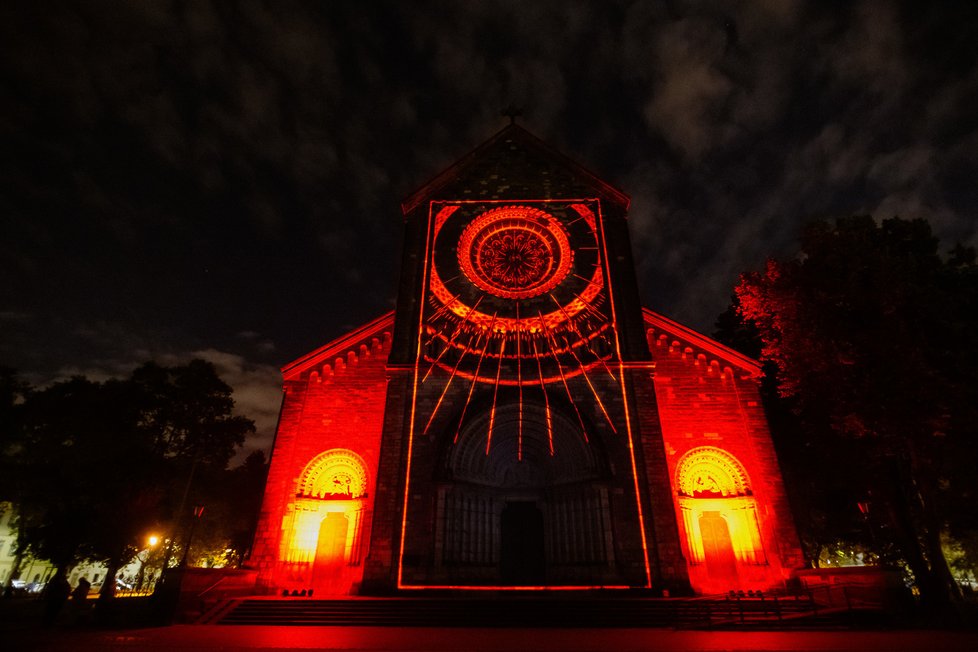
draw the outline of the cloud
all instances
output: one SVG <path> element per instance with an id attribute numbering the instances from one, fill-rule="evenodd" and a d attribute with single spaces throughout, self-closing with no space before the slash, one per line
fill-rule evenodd
<path id="1" fill-rule="evenodd" d="M 38 383 L 42 386 L 79 375 L 97 382 L 126 377 L 135 369 L 150 359 L 164 366 L 178 366 L 186 364 L 195 359 L 201 359 L 213 364 L 220 378 L 233 389 L 234 414 L 247 417 L 255 422 L 256 433 L 249 437 L 234 459 L 241 459 L 254 450 L 269 451 L 274 437 L 282 395 L 282 381 L 280 372 L 275 366 L 251 362 L 242 355 L 210 348 L 190 351 L 176 351 L 149 355 L 147 351 L 138 351 L 131 357 L 124 356 L 90 360 L 84 363 L 64 365 Z M 39 380 L 31 377 L 32 382 Z"/>
<path id="2" fill-rule="evenodd" d="M 653 81 L 652 96 L 645 108 L 645 116 L 651 128 L 659 131 L 670 144 L 691 159 L 697 159 L 705 151 L 724 139 L 724 123 L 717 118 L 736 85 L 716 66 L 725 49 L 727 37 L 720 25 L 711 24 L 705 21 L 680 20 L 659 28 L 654 55 L 656 77 Z"/>
<path id="3" fill-rule="evenodd" d="M 85 368 L 85 359 L 112 360 L 107 339 L 121 338 L 127 352 L 223 350 L 262 364 L 291 359 L 388 308 L 396 289 L 400 200 L 503 125 L 499 110 L 511 102 L 525 107 L 525 126 L 633 196 L 630 220 L 644 301 L 707 331 L 740 272 L 760 264 L 766 256 L 788 254 L 801 225 L 809 219 L 863 212 L 928 217 L 942 239 L 976 242 L 978 137 L 972 116 L 978 92 L 978 69 L 972 56 L 975 16 L 962 12 L 950 20 L 940 6 L 865 1 L 840 7 L 806 0 L 648 3 L 497 1 L 456 3 L 247 3 L 230 9 L 219 3 L 78 4 L 47 11 L 22 2 L 0 5 L 0 68 L 13 91 L 0 103 L 0 171 L 5 185 L 0 202 L 11 236 L 0 241 L 0 272 L 15 281 L 0 290 L 3 311 L 65 315 L 60 335 L 52 326 L 28 364 Z M 12 328 L 1 350 L 30 348 L 28 333 Z M 84 337 L 73 327 L 101 321 L 123 325 Z M 76 338 L 54 351 L 40 352 L 60 337 Z M 241 330 L 260 332 L 264 339 L 235 339 Z"/>
<path id="4" fill-rule="evenodd" d="M 243 356 L 213 349 L 205 349 L 175 356 L 178 362 L 168 364 L 184 364 L 197 357 L 214 364 L 222 380 L 232 387 L 235 404 L 235 413 L 255 420 L 256 434 L 248 439 L 243 450 L 238 454 L 239 458 L 254 450 L 262 450 L 270 452 L 282 398 L 282 379 L 279 370 L 271 365 L 255 364 L 246 360 Z"/>

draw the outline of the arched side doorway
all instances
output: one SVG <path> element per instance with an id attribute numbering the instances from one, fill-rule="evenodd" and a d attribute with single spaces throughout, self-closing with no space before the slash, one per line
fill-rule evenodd
<path id="1" fill-rule="evenodd" d="M 690 450 L 680 460 L 677 466 L 675 487 L 690 569 L 690 578 L 695 588 L 703 592 L 720 592 L 741 586 L 744 566 L 766 565 L 766 558 L 758 524 L 756 504 L 747 474 L 740 462 L 731 454 L 719 448 L 706 446 Z"/>
<path id="2" fill-rule="evenodd" d="M 497 406 L 495 413 L 476 416 L 461 431 L 458 442 L 449 446 L 444 463 L 445 480 L 440 483 L 437 508 L 436 566 L 440 581 L 456 586 L 477 585 L 523 586 L 568 585 L 597 586 L 614 583 L 614 551 L 608 495 L 606 466 L 594 443 L 585 441 L 579 424 L 557 410 L 525 401 L 522 406 L 509 404 Z"/>
<path id="3" fill-rule="evenodd" d="M 289 568 L 288 577 L 292 584 L 305 588 L 311 588 L 322 594 L 345 594 L 350 592 L 352 584 L 357 581 L 361 562 L 364 515 L 364 501 L 367 495 L 368 480 L 366 466 L 358 455 L 346 449 L 331 449 L 318 455 L 306 465 L 297 482 L 295 505 L 291 514 L 286 517 L 286 531 L 290 532 L 284 557 Z"/>

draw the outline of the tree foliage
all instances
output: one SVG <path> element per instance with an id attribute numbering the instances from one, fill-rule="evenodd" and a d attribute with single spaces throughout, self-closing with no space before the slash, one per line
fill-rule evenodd
<path id="1" fill-rule="evenodd" d="M 239 465 L 229 469 L 219 469 L 212 467 L 202 474 L 193 491 L 192 502 L 206 507 L 197 525 L 189 554 L 191 565 L 207 567 L 218 566 L 239 567 L 250 550 L 255 531 L 268 468 L 262 451 L 254 451 Z"/>
<path id="2" fill-rule="evenodd" d="M 938 602 L 957 591 L 941 550 L 941 532 L 974 530 L 976 483 L 967 454 L 978 441 L 975 389 L 978 378 L 978 348 L 975 335 L 978 318 L 978 272 L 973 251 L 958 246 L 946 260 L 938 254 L 938 242 L 925 220 L 888 219 L 879 224 L 866 216 L 812 224 L 803 234 L 799 256 L 789 260 L 770 260 L 763 271 L 744 274 L 736 290 L 737 310 L 757 331 L 762 342 L 761 357 L 775 365 L 778 393 L 790 403 L 808 448 L 823 453 L 808 460 L 814 478 L 821 475 L 834 491 L 852 487 L 848 500 L 873 504 L 880 525 L 881 549 L 889 544 L 901 551 L 927 598 Z"/>
<path id="3" fill-rule="evenodd" d="M 133 372 L 129 379 L 95 382 L 79 376 L 27 394 L 15 425 L 3 447 L 2 469 L 17 481 L 0 485 L 5 497 L 14 501 L 20 515 L 18 530 L 21 541 L 35 556 L 49 560 L 62 571 L 82 559 L 105 561 L 109 569 L 103 585 L 112 588 L 115 571 L 141 548 L 146 534 L 171 518 L 176 502 L 173 496 L 189 489 L 190 470 L 200 462 L 222 469 L 254 424 L 249 419 L 232 414 L 231 388 L 222 381 L 211 364 L 197 359 L 184 366 L 164 367 L 149 362 Z"/>

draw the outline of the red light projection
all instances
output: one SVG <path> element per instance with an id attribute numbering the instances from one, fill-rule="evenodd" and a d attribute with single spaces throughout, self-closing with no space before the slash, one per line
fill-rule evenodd
<path id="1" fill-rule="evenodd" d="M 432 202 L 426 255 L 424 305 L 419 321 L 418 363 L 412 395 L 396 584 L 401 589 L 457 587 L 518 589 L 581 586 L 579 563 L 598 564 L 590 588 L 615 586 L 613 565 L 612 531 L 605 529 L 610 507 L 605 489 L 597 489 L 609 472 L 585 463 L 586 472 L 569 472 L 564 466 L 574 459 L 605 459 L 592 451 L 593 417 L 605 421 L 599 430 L 612 436 L 622 432 L 628 439 L 629 486 L 636 490 L 632 506 L 646 587 L 651 585 L 651 573 L 629 415 L 608 407 L 608 380 L 627 397 L 620 361 L 617 374 L 610 365 L 619 346 L 607 274 L 598 200 L 542 200 L 500 205 L 492 202 Z M 415 536 L 412 523 L 423 520 L 411 499 L 417 450 L 430 450 L 431 444 L 416 435 L 436 436 L 450 427 L 449 476 L 470 483 L 438 497 L 437 571 L 423 582 L 412 581 L 418 571 L 406 571 L 405 562 L 416 564 L 409 543 Z M 508 558 L 503 512 L 529 532 L 547 530 L 550 562 L 567 564 L 567 582 L 553 578 L 544 586 L 532 581 L 493 582 L 494 569 L 523 564 Z M 535 503 L 526 499 L 556 482 L 562 483 L 561 496 Z M 540 547 L 526 552 L 529 558 L 543 559 Z M 580 549 L 560 541 L 579 540 Z M 512 495 L 522 496 L 511 511 Z"/>
<path id="2" fill-rule="evenodd" d="M 271 592 L 313 590 L 319 595 L 348 595 L 361 580 L 372 518 L 379 446 L 383 422 L 386 382 L 385 371 L 390 347 L 393 313 L 389 313 L 283 368 L 284 399 L 250 564 L 259 571 L 259 588 Z"/>
<path id="3" fill-rule="evenodd" d="M 408 244 L 397 311 L 320 348 L 285 368 L 285 394 L 251 563 L 259 570 L 259 587 L 273 593 L 315 588 L 316 596 L 432 589 L 477 591 L 660 588 L 680 595 L 691 587 L 700 593 L 780 586 L 802 562 L 757 387 L 758 364 L 652 311 L 640 312 L 627 255 L 627 198 L 512 126 L 471 159 L 466 159 L 405 206 Z M 495 190 L 481 162 L 503 171 L 513 155 L 516 166 Z M 639 336 L 640 314 L 645 315 L 646 343 Z M 538 158 L 544 173 L 533 181 Z M 532 182 L 517 179 L 525 168 Z"/>
<path id="4" fill-rule="evenodd" d="M 538 386 L 549 404 L 550 385 L 562 386 L 572 406 L 575 402 L 566 381 L 581 375 L 614 431 L 615 427 L 589 374 L 598 367 L 615 379 L 607 363 L 612 353 L 612 318 L 608 311 L 606 285 L 599 254 L 597 202 L 537 202 L 535 206 L 458 203 L 433 208 L 428 305 L 423 321 L 427 338 L 422 347 L 422 358 L 429 364 L 421 382 L 428 382 L 436 367 L 449 375 L 434 410 L 428 417 L 423 432 L 428 432 L 456 379 L 469 385 L 463 416 L 478 384 L 516 388 L 522 405 L 524 387 Z M 587 438 L 586 428 L 581 420 L 581 433 Z"/>
<path id="5" fill-rule="evenodd" d="M 692 587 L 699 593 L 725 592 L 732 589 L 768 589 L 779 586 L 802 561 L 757 387 L 759 364 L 649 310 L 644 311 L 649 344 L 655 363 L 658 407 L 672 483 L 677 520 Z"/>
<path id="6" fill-rule="evenodd" d="M 573 261 L 573 254 L 565 230 L 553 216 L 539 209 L 521 206 L 506 206 L 486 211 L 464 229 L 458 245 L 458 258 L 461 269 L 472 283 L 495 296 L 513 299 L 524 299 L 534 297 L 554 289 L 570 271 Z"/>
<path id="7" fill-rule="evenodd" d="M 711 580 L 729 586 L 737 586 L 737 564 L 764 564 L 766 560 L 761 540 L 756 511 L 756 505 L 745 470 L 732 455 L 716 447 L 698 447 L 687 452 L 679 462 L 676 481 L 678 500 L 689 550 L 689 558 L 692 564 L 706 564 Z"/>
<path id="8" fill-rule="evenodd" d="M 283 560 L 296 576 L 301 573 L 304 586 L 315 586 L 322 592 L 346 593 L 358 575 L 364 527 L 368 478 L 366 466 L 362 458 L 351 451 L 343 449 L 332 449 L 321 454 L 308 463 L 298 481 L 292 510 L 285 515 L 282 525 L 285 536 Z"/>

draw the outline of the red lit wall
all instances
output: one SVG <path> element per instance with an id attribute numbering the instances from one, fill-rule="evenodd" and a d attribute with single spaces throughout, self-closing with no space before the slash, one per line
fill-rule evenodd
<path id="1" fill-rule="evenodd" d="M 258 586 L 272 592 L 313 589 L 316 595 L 349 594 L 357 590 L 369 539 L 387 380 L 386 370 L 393 316 L 388 314 L 284 368 L 284 399 L 250 566 L 259 570 Z M 318 461 L 325 465 L 326 476 L 316 473 Z"/>
<path id="2" fill-rule="evenodd" d="M 692 587 L 697 593 L 716 593 L 730 590 L 767 589 L 782 586 L 793 570 L 802 567 L 803 561 L 758 389 L 760 370 L 757 363 L 650 311 L 645 311 L 648 340 L 655 364 L 655 388 L 677 520 Z"/>
<path id="3" fill-rule="evenodd" d="M 768 589 L 779 586 L 803 562 L 757 387 L 760 371 L 756 363 L 651 311 L 644 311 L 648 339 L 654 362 L 655 401 L 664 441 L 665 459 L 649 466 L 648 482 L 670 487 L 682 552 L 692 587 L 697 593 L 714 593 L 737 589 Z M 393 315 L 388 314 L 284 368 L 284 399 L 251 564 L 259 573 L 259 586 L 269 592 L 313 590 L 317 596 L 356 594 L 362 577 L 373 518 L 380 443 L 389 370 L 387 366 Z M 684 561 L 677 556 L 659 559 L 659 573 L 674 576 Z M 656 538 L 674 537 L 676 530 L 656 520 Z M 315 476 L 318 459 L 328 464 L 326 477 Z M 381 484 L 399 475 L 398 469 L 390 468 Z M 651 506 L 652 518 L 669 513 Z"/>

